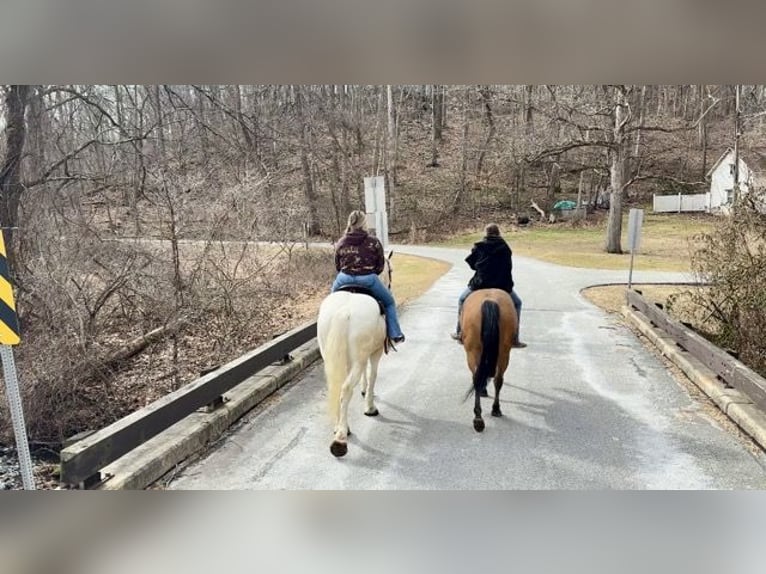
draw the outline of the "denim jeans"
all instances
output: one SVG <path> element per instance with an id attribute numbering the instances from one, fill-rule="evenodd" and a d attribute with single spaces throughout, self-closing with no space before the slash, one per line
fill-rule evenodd
<path id="1" fill-rule="evenodd" d="M 395 301 L 390 291 L 385 286 L 377 275 L 373 274 L 355 276 L 340 272 L 337 276 L 332 287 L 332 292 L 336 291 L 341 287 L 353 285 L 369 289 L 378 300 L 382 302 L 385 308 L 385 314 L 388 337 L 395 338 L 402 336 L 402 332 L 398 320 Z"/>
<path id="2" fill-rule="evenodd" d="M 522 304 L 521 300 L 514 290 L 510 294 L 517 313 L 518 322 L 517 325 L 517 329 L 514 342 L 519 342 L 520 326 L 520 320 Z M 468 296 L 474 291 L 468 286 L 461 294 L 459 298 L 459 304 L 458 321 L 456 331 L 456 333 L 460 334 L 460 318 L 463 305 Z"/>

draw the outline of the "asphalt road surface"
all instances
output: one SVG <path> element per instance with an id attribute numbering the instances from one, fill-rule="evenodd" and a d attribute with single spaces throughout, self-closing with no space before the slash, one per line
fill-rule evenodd
<path id="1" fill-rule="evenodd" d="M 358 388 L 349 410 L 350 436 L 348 456 L 336 460 L 329 452 L 332 430 L 325 411 L 325 386 L 320 363 L 250 414 L 202 458 L 177 474 L 167 488 L 184 489 L 766 489 L 765 459 L 738 436 L 718 425 L 705 401 L 693 397 L 619 319 L 594 307 L 578 293 L 589 284 L 627 281 L 627 272 L 573 269 L 514 256 L 514 278 L 523 303 L 521 337 L 530 346 L 512 351 L 501 400 L 504 418 L 489 417 L 491 398 L 482 401 L 487 429 L 480 435 L 472 429 L 472 401 L 461 402 L 471 382 L 462 347 L 448 337 L 456 322 L 456 299 L 470 277 L 465 250 L 403 246 L 400 251 L 447 260 L 455 264 L 426 294 L 403 309 L 401 320 L 407 340 L 398 353 L 382 358 L 375 398 L 381 417 L 365 418 Z M 635 272 L 634 282 L 690 280 L 679 273 Z"/>

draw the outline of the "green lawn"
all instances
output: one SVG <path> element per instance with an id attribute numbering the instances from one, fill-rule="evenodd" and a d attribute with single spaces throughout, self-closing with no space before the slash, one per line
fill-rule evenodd
<path id="1" fill-rule="evenodd" d="M 529 229 L 518 228 L 511 230 L 504 229 L 503 234 L 516 254 L 562 265 L 576 267 L 610 269 L 626 269 L 629 265 L 630 255 L 626 253 L 621 255 L 607 254 L 604 249 L 606 222 L 575 228 L 565 223 L 552 225 L 538 224 Z M 712 230 L 716 220 L 711 216 L 675 214 L 665 215 L 651 214 L 645 211 L 639 252 L 636 256 L 634 265 L 636 269 L 649 270 L 690 271 L 690 255 L 694 235 Z M 456 236 L 442 244 L 446 246 L 458 246 L 468 248 L 482 237 L 482 231 Z M 627 214 L 623 217 L 622 238 L 622 248 L 627 249 Z"/>

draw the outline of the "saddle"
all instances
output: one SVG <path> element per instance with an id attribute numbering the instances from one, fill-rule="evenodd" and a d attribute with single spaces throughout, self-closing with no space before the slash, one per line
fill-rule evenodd
<path id="1" fill-rule="evenodd" d="M 371 290 L 364 287 L 353 285 L 349 285 L 338 288 L 337 291 L 343 291 L 353 293 L 366 295 L 372 297 L 377 303 L 379 307 L 380 315 L 385 315 L 385 308 L 382 302 L 375 297 Z"/>

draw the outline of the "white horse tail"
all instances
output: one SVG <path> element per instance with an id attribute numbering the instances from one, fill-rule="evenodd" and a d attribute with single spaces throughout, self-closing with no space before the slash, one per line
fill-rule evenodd
<path id="1" fill-rule="evenodd" d="M 339 415 L 341 390 L 350 368 L 349 351 L 349 337 L 350 315 L 346 312 L 341 312 L 332 317 L 327 336 L 322 349 L 323 353 L 325 375 L 328 388 L 328 410 L 332 423 L 336 424 Z"/>

